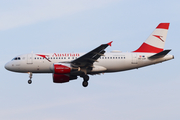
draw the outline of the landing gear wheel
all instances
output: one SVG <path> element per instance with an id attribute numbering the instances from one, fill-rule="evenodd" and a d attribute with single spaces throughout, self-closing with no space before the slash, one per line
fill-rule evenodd
<path id="1" fill-rule="evenodd" d="M 28 83 L 29 84 L 33 83 L 32 82 L 31 77 L 32 79 L 32 72 L 28 72 L 30 80 L 29 78 Z"/>
<path id="2" fill-rule="evenodd" d="M 31 84 L 32 82 L 32 80 L 28 80 L 28 84 Z"/>
<path id="3" fill-rule="evenodd" d="M 89 76 L 85 74 L 81 76 L 79 76 L 83 78 L 82 86 L 85 87 L 89 86 L 88 85 Z"/>
<path id="4" fill-rule="evenodd" d="M 88 81 L 83 81 L 82 85 L 84 86 L 82 87 L 87 87 L 88 85 Z"/>

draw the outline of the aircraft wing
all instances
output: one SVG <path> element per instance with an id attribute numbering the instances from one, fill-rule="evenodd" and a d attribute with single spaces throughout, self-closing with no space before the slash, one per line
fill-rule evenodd
<path id="1" fill-rule="evenodd" d="M 71 60 L 71 65 L 77 67 L 92 67 L 92 64 L 97 61 L 97 60 L 100 56 L 104 55 L 105 51 L 105 47 L 106 48 L 109 46 L 111 46 L 112 41 L 106 44 L 103 44 L 98 47 L 87 53 L 72 61 Z"/>

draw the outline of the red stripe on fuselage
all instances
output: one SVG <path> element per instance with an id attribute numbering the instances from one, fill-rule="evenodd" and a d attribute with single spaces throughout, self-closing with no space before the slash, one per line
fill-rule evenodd
<path id="1" fill-rule="evenodd" d="M 132 52 L 140 52 L 153 53 L 158 53 L 162 51 L 163 51 L 163 49 L 152 46 L 146 43 L 144 43 L 136 50 Z"/>
<path id="2" fill-rule="evenodd" d="M 155 28 L 158 29 L 169 29 L 169 24 L 171 23 L 161 23 Z"/>
<path id="3" fill-rule="evenodd" d="M 50 60 L 45 57 L 48 55 L 44 55 L 36 54 L 38 56 L 42 57 L 46 59 L 50 62 L 52 62 Z"/>

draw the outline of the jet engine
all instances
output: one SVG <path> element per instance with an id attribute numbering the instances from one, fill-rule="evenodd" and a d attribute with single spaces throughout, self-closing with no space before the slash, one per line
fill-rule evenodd
<path id="1" fill-rule="evenodd" d="M 56 83 L 62 83 L 69 82 L 69 80 L 77 79 L 77 76 L 70 76 L 62 74 L 53 74 L 53 82 Z"/>
<path id="2" fill-rule="evenodd" d="M 70 64 L 68 64 L 56 63 L 52 65 L 50 69 L 52 70 L 54 74 L 66 74 L 70 73 L 72 68 L 71 68 Z"/>
<path id="3" fill-rule="evenodd" d="M 69 82 L 70 79 L 68 78 L 70 77 L 62 74 L 53 74 L 53 82 L 56 83 L 62 83 Z"/>

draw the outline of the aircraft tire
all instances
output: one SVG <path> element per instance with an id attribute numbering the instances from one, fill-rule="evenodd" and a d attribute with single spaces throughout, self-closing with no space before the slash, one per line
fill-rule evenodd
<path id="1" fill-rule="evenodd" d="M 28 80 L 28 84 L 31 84 L 32 82 L 32 80 Z"/>
<path id="2" fill-rule="evenodd" d="M 82 87 L 87 87 L 88 85 L 88 81 L 83 81 L 82 85 L 84 86 Z"/>

